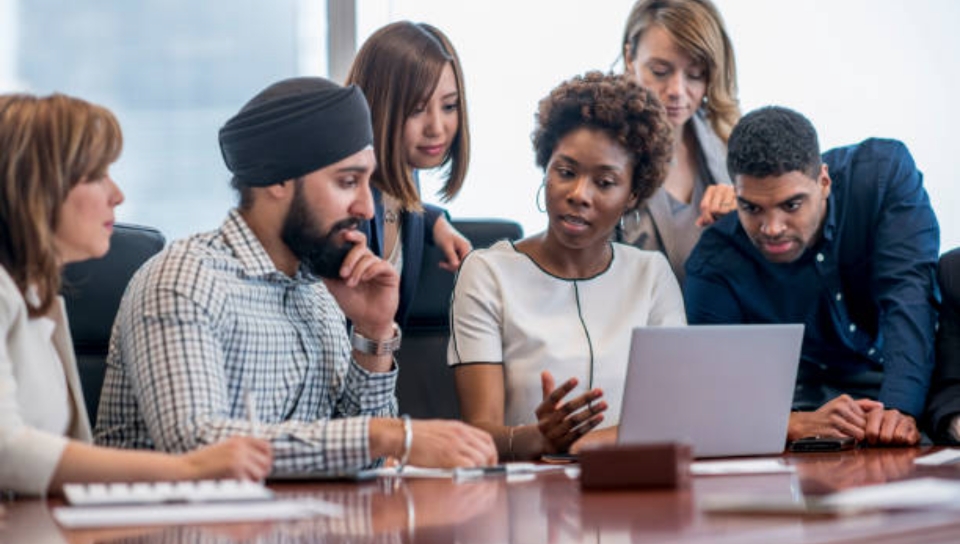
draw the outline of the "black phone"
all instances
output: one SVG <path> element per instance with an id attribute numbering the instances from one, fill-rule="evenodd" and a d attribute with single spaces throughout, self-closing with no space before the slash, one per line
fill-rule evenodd
<path id="1" fill-rule="evenodd" d="M 568 453 L 555 453 L 551 454 L 544 454 L 540 457 L 542 462 L 550 464 L 565 464 L 578 462 L 578 457 L 576 454 Z"/>
<path id="2" fill-rule="evenodd" d="M 830 437 L 813 436 L 801 438 L 791 442 L 788 447 L 789 452 L 833 452 L 849 450 L 856 447 L 856 439 L 849 437 Z"/>

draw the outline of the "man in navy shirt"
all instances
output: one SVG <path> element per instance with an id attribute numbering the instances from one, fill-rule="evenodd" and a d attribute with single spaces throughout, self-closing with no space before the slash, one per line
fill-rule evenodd
<path id="1" fill-rule="evenodd" d="M 808 436 L 848 436 L 874 444 L 916 444 L 920 438 L 916 420 L 923 409 L 933 367 L 933 351 L 938 295 L 935 278 L 939 244 L 939 226 L 922 183 L 922 177 L 905 146 L 898 141 L 873 139 L 820 154 L 816 130 L 801 114 L 778 106 L 754 111 L 742 118 L 729 138 L 728 167 L 736 189 L 739 213 L 727 215 L 705 232 L 688 260 L 685 294 L 689 323 L 805 323 L 804 340 L 788 434 L 790 440 Z"/>

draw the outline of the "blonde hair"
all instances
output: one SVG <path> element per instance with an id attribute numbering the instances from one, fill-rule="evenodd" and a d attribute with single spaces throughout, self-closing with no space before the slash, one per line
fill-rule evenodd
<path id="1" fill-rule="evenodd" d="M 450 65 L 453 71 L 459 96 L 458 130 L 442 165 L 447 171 L 447 179 L 439 192 L 444 201 L 449 201 L 460 191 L 468 168 L 470 141 L 463 77 L 459 59 L 449 39 L 438 29 L 427 24 L 402 21 L 387 25 L 371 35 L 358 52 L 347 77 L 346 84 L 356 84 L 364 93 L 370 107 L 378 166 L 372 180 L 377 188 L 400 201 L 405 210 L 422 211 L 419 192 L 405 154 L 403 131 L 406 120 L 435 90 L 445 66 Z"/>
<path id="2" fill-rule="evenodd" d="M 739 107 L 735 59 L 733 49 L 719 12 L 710 0 L 639 0 L 633 6 L 627 19 L 622 40 L 625 68 L 635 57 L 643 31 L 656 24 L 669 32 L 680 48 L 698 63 L 702 63 L 707 68 L 706 113 L 713 129 L 725 143 L 741 115 Z"/>
<path id="3" fill-rule="evenodd" d="M 122 136 L 116 117 L 106 109 L 79 99 L 60 94 L 42 97 L 26 94 L 0 95 L 0 192 L 0 261 L 28 302 L 30 316 L 46 314 L 56 298 L 60 287 L 61 263 L 54 239 L 62 206 L 70 190 L 79 183 L 99 179 L 106 175 L 107 167 L 118 158 L 122 147 Z M 25 293 L 31 288 L 35 289 L 39 304 L 31 304 Z"/>

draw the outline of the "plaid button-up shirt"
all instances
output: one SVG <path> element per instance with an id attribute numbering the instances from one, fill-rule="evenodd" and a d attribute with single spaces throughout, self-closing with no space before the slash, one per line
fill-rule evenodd
<path id="1" fill-rule="evenodd" d="M 302 269 L 292 278 L 278 270 L 238 212 L 233 209 L 220 229 L 178 241 L 143 266 L 129 283 L 114 324 L 95 436 L 97 443 L 111 446 L 185 452 L 236 435 L 256 434 L 274 445 L 274 472 L 338 471 L 354 469 L 370 464 L 368 429 L 370 416 L 395 416 L 398 410 L 395 393 L 396 369 L 386 373 L 370 373 L 353 361 L 344 315 L 322 282 Z M 259 421 L 252 424 L 244 402 L 247 389 L 252 396 Z"/>

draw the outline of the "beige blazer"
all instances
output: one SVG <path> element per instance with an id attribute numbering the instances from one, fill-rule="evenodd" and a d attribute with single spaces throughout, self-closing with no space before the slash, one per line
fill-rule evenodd
<path id="1" fill-rule="evenodd" d="M 38 419 L 51 404 L 51 390 L 27 391 L 18 389 L 18 381 L 38 367 L 34 361 L 50 352 L 38 347 L 38 339 L 34 328 L 27 326 L 28 316 L 26 304 L 12 279 L 4 268 L 0 267 L 0 338 L 4 339 L 0 347 L 0 489 L 30 494 L 42 494 L 47 488 L 67 442 L 67 437 L 31 427 L 27 422 Z M 91 434 L 62 298 L 58 298 L 48 317 L 56 323 L 52 341 L 63 368 L 72 414 L 68 437 L 89 442 Z"/>
<path id="2" fill-rule="evenodd" d="M 623 219 L 623 241 L 647 250 L 660 251 L 666 255 L 682 288 L 685 277 L 684 265 L 692 248 L 688 243 L 680 243 L 688 236 L 673 231 L 671 226 L 672 206 L 666 190 L 661 187 L 635 214 L 627 214 Z M 702 108 L 690 119 L 699 148 L 701 160 L 708 178 L 704 180 L 707 185 L 718 184 L 730 185 L 731 181 L 726 166 L 726 145 L 713 130 Z M 699 240 L 700 228 L 691 223 L 688 228 L 692 236 Z M 690 203 L 699 208 L 699 200 Z"/>

